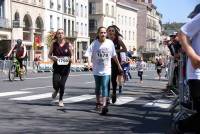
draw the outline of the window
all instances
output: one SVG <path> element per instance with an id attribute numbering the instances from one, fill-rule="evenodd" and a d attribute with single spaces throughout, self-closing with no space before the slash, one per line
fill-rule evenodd
<path id="1" fill-rule="evenodd" d="M 85 24 L 85 30 L 84 28 L 85 34 L 86 38 L 87 36 L 87 30 L 88 32 L 87 28 L 87 24 Z"/>
<path id="2" fill-rule="evenodd" d="M 120 24 L 120 17 L 122 16 L 118 15 L 118 24 Z"/>
<path id="3" fill-rule="evenodd" d="M 4 18 L 4 1 L 2 2 L 0 2 L 0 18 Z"/>
<path id="4" fill-rule="evenodd" d="M 50 1 L 50 8 L 52 9 L 54 5 L 53 1 L 51 0 Z"/>
<path id="5" fill-rule="evenodd" d="M 131 26 L 131 17 L 129 17 L 129 26 Z"/>
<path id="6" fill-rule="evenodd" d="M 70 0 L 68 0 L 68 14 L 71 14 L 71 4 Z"/>
<path id="7" fill-rule="evenodd" d="M 57 10 L 60 10 L 61 9 L 61 5 L 59 0 L 57 0 Z"/>
<path id="8" fill-rule="evenodd" d="M 97 21 L 93 19 L 90 19 L 89 22 L 89 29 L 90 31 L 97 30 Z"/>
<path id="9" fill-rule="evenodd" d="M 79 35 L 80 30 L 79 32 L 79 22 L 76 22 L 76 30 Z"/>
<path id="10" fill-rule="evenodd" d="M 112 17 L 114 17 L 114 6 L 112 6 Z"/>
<path id="11" fill-rule="evenodd" d="M 54 16 L 50 15 L 50 30 L 54 31 L 53 30 L 53 17 Z"/>
<path id="12" fill-rule="evenodd" d="M 71 29 L 71 24 L 69 19 L 68 21 L 68 36 L 71 37 L 71 36 L 70 32 L 71 34 L 70 30 L 71 31 L 70 27 Z"/>
<path id="13" fill-rule="evenodd" d="M 67 22 L 65 18 L 64 21 L 64 32 L 66 36 L 67 28 L 66 25 L 67 27 Z"/>
<path id="14" fill-rule="evenodd" d="M 96 10 L 96 4 L 94 2 L 90 2 L 89 5 L 89 14 L 95 14 Z"/>
<path id="15" fill-rule="evenodd" d="M 87 6 L 85 6 L 85 18 L 87 18 Z"/>
<path id="16" fill-rule="evenodd" d="M 83 5 L 81 3 L 81 17 L 83 17 Z"/>
<path id="17" fill-rule="evenodd" d="M 135 18 L 133 18 L 133 26 L 135 26 Z"/>
<path id="18" fill-rule="evenodd" d="M 60 28 L 60 17 L 57 17 L 57 29 Z"/>
<path id="19" fill-rule="evenodd" d="M 76 16 L 79 16 L 79 6 L 77 2 L 76 5 Z"/>
<path id="20" fill-rule="evenodd" d="M 107 2 L 105 11 L 107 16 L 109 15 L 109 4 Z"/>
<path id="21" fill-rule="evenodd" d="M 81 36 L 83 36 L 83 23 L 81 23 Z"/>
<path id="22" fill-rule="evenodd" d="M 67 13 L 67 4 L 66 0 L 64 0 L 64 9 L 63 7 L 64 13 Z"/>

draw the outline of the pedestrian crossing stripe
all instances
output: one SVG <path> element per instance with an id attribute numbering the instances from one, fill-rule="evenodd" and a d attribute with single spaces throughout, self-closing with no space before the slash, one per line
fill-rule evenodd
<path id="1" fill-rule="evenodd" d="M 119 96 L 114 104 L 115 105 L 123 105 L 123 104 L 131 102 L 137 99 L 137 97 L 129 97 L 123 96 Z"/>
<path id="2" fill-rule="evenodd" d="M 162 99 L 158 99 L 160 100 L 155 100 L 152 102 L 146 103 L 145 106 L 148 107 L 157 107 L 161 108 L 166 109 L 170 108 L 173 103 L 173 101 L 172 100 Z"/>
<path id="3" fill-rule="evenodd" d="M 11 92 L 4 92 L 0 93 L 0 97 L 8 96 L 17 95 L 29 93 L 31 92 L 23 91 L 13 91 Z"/>
<path id="4" fill-rule="evenodd" d="M 81 95 L 79 96 L 71 97 L 63 99 L 63 103 L 73 103 L 82 101 L 92 99 L 96 97 L 95 95 Z M 58 102 L 58 100 L 54 100 L 56 101 L 52 101 L 54 102 Z"/>
<path id="5" fill-rule="evenodd" d="M 12 98 L 9 100 L 15 100 L 28 101 L 34 100 L 47 98 L 51 97 L 52 93 L 43 93 L 45 94 L 41 94 L 26 96 L 24 97 Z"/>

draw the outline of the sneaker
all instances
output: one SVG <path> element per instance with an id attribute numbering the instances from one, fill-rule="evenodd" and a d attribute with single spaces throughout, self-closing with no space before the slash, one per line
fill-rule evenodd
<path id="1" fill-rule="evenodd" d="M 106 115 L 108 111 L 108 107 L 107 106 L 103 106 L 101 110 L 101 114 L 100 112 L 101 115 Z"/>
<path id="2" fill-rule="evenodd" d="M 116 93 L 113 93 L 112 96 L 112 103 L 114 104 L 116 101 Z"/>
<path id="3" fill-rule="evenodd" d="M 64 107 L 64 104 L 62 100 L 60 102 L 59 100 L 59 105 L 60 107 Z"/>
<path id="4" fill-rule="evenodd" d="M 55 99 L 56 97 L 58 92 L 56 91 L 55 90 L 52 94 L 52 98 Z"/>
<path id="5" fill-rule="evenodd" d="M 95 111 L 96 109 L 96 111 L 100 111 L 102 104 L 100 103 L 96 103 Z"/>

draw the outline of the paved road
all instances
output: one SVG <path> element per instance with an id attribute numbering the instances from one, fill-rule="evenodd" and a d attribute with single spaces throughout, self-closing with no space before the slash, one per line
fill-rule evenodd
<path id="1" fill-rule="evenodd" d="M 51 133 L 84 134 L 115 134 L 152 133 L 166 133 L 170 127 L 172 118 L 169 109 L 172 103 L 171 98 L 168 98 L 163 91 L 165 88 L 167 81 L 165 80 L 158 81 L 156 76 L 155 71 L 149 71 L 144 73 L 144 83 L 140 84 L 136 75 L 136 72 L 132 72 L 133 78 L 126 83 L 122 95 L 118 97 L 116 104 L 111 104 L 109 107 L 109 114 L 106 116 L 99 115 L 94 109 L 95 105 L 94 86 L 94 80 L 92 74 L 87 72 L 73 73 L 72 72 L 66 84 L 66 92 L 64 98 L 65 107 L 61 108 L 56 105 L 56 100 L 51 99 L 52 88 L 51 79 L 51 73 L 29 73 L 25 81 L 21 81 L 17 80 L 13 82 L 9 82 L 5 76 L 1 75 L 0 80 L 0 125 L 0 133 L 43 133 L 47 134 Z"/>

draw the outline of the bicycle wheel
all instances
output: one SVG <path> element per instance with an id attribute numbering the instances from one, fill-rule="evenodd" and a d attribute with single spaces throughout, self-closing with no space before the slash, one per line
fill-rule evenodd
<path id="1" fill-rule="evenodd" d="M 25 65 L 23 65 L 23 71 L 22 69 L 19 73 L 21 74 L 19 76 L 21 81 L 23 81 L 24 80 L 27 73 L 27 69 Z"/>
<path id="2" fill-rule="evenodd" d="M 16 73 L 16 66 L 14 65 L 12 65 L 9 70 L 9 80 L 12 81 L 15 79 Z"/>

